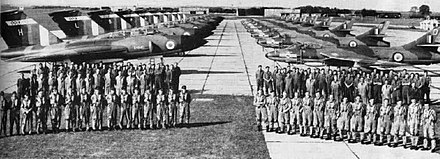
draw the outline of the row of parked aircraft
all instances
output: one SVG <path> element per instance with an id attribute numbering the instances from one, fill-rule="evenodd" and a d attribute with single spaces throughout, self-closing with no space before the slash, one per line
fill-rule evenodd
<path id="1" fill-rule="evenodd" d="M 30 18 L 20 9 L 15 9 L 1 12 L 1 35 L 8 47 L 6 50 L 2 50 L 0 56 L 4 61 L 37 62 L 58 62 L 62 61 L 79 62 L 102 62 L 106 63 L 123 61 L 129 59 L 137 59 L 152 56 L 158 56 L 176 54 L 182 54 L 186 51 L 194 49 L 203 45 L 207 42 L 204 38 L 212 34 L 212 32 L 223 19 L 222 17 L 214 16 L 199 16 L 187 17 L 181 13 L 151 13 L 144 9 L 134 10 L 126 10 L 115 12 L 108 10 L 100 10 L 83 13 L 79 10 L 66 10 L 56 11 L 48 14 L 64 33 L 67 36 L 63 38 L 58 37 L 41 25 L 37 23 L 34 19 Z"/>
<path id="2" fill-rule="evenodd" d="M 365 68 L 378 67 L 384 68 L 416 64 L 425 64 L 440 63 L 440 48 L 439 27 L 429 31 L 421 37 L 407 44 L 400 46 L 390 47 L 390 42 L 384 40 L 389 25 L 388 21 L 383 22 L 364 33 L 359 35 L 355 35 L 351 33 L 354 21 L 353 20 L 347 21 L 333 28 L 330 25 L 333 19 L 331 17 L 323 19 L 318 24 L 317 17 L 297 17 L 293 16 L 280 19 L 267 18 L 263 19 L 248 19 L 241 22 L 243 24 L 252 37 L 256 38 L 258 44 L 266 48 L 274 48 L 276 50 L 266 53 L 266 58 L 276 61 L 294 64 L 312 62 L 321 62 L 330 66 L 346 66 L 350 67 L 357 66 Z"/>

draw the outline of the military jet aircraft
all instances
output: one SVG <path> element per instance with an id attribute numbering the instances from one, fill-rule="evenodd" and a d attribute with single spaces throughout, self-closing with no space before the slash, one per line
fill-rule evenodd
<path id="1" fill-rule="evenodd" d="M 320 62 L 333 66 L 358 66 L 366 68 L 370 68 L 371 66 L 384 67 L 393 67 L 411 64 L 426 64 L 440 63 L 440 44 L 439 31 L 440 27 L 437 27 L 416 40 L 404 45 L 396 47 L 374 47 L 360 46 L 356 48 L 325 48 L 319 45 L 314 44 L 310 45 L 293 45 L 286 49 L 278 50 L 267 53 L 266 57 L 271 60 L 289 63 Z"/>
<path id="2" fill-rule="evenodd" d="M 63 41 L 54 35 L 45 28 L 32 19 L 27 17 L 22 10 L 9 10 L 1 13 L 1 34 L 9 48 L 1 52 L 0 57 L 8 61 L 37 62 L 51 62 L 64 61 L 81 62 L 85 61 L 92 62 L 115 62 L 129 59 L 133 59 L 150 56 L 170 54 L 185 51 L 185 42 L 190 43 L 184 37 L 173 35 L 149 35 L 142 32 L 131 32 L 128 34 L 123 34 L 119 32 L 110 33 L 109 36 L 98 39 L 91 39 L 71 41 Z"/>

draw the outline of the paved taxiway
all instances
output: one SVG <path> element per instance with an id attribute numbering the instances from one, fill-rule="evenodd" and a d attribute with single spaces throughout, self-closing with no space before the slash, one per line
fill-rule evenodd
<path id="1" fill-rule="evenodd" d="M 253 95 L 256 86 L 255 79 L 255 71 L 258 65 L 267 65 L 271 66 L 278 65 L 264 57 L 264 51 L 246 31 L 239 20 L 231 20 L 225 19 L 214 31 L 214 35 L 207 38 L 208 43 L 204 46 L 189 52 L 187 56 L 183 57 L 165 57 L 163 62 L 168 63 L 178 62 L 183 71 L 181 78 L 181 84 L 185 84 L 191 90 L 195 93 L 208 94 Z M 325 141 L 317 139 L 303 138 L 296 135 L 293 136 L 281 135 L 273 133 L 264 133 L 271 158 L 377 158 L 438 158 L 440 155 L 419 151 L 406 150 L 400 147 L 395 149 L 386 147 L 367 146 L 358 144 L 337 143 L 332 141 Z M 31 69 L 34 63 L 7 63 L 0 60 L 0 90 L 7 92 L 11 92 L 16 89 L 16 80 L 19 76 L 18 71 Z M 432 98 L 437 101 L 440 97 L 440 90 L 439 65 L 431 65 L 429 66 L 419 66 L 408 68 L 409 70 L 420 72 L 425 69 L 431 71 L 430 74 L 435 75 L 433 78 Z M 410 41 L 423 34 L 396 30 L 388 31 L 395 36 L 390 39 L 393 45 L 398 45 Z M 145 63 L 149 60 L 130 60 L 130 62 L 137 64 L 142 62 Z M 360 27 L 355 27 L 354 30 L 361 29 L 367 29 Z M 249 109 L 254 109 L 250 102 Z M 393 38 L 398 40 L 392 41 Z"/>

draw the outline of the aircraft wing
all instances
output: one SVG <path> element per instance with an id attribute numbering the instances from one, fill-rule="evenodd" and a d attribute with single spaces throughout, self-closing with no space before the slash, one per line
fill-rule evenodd
<path id="1" fill-rule="evenodd" d="M 321 52 L 320 54 L 325 57 L 324 62 L 329 64 L 344 65 L 357 65 L 362 67 L 369 68 L 372 66 L 383 67 L 388 68 L 386 67 L 391 67 L 406 66 L 406 64 L 377 59 L 377 58 L 358 54 L 353 52 L 347 51 L 339 51 L 337 52 L 329 52 L 331 53 L 325 52 Z"/>
<path id="2" fill-rule="evenodd" d="M 418 44 L 420 45 L 416 45 L 419 47 L 440 47 L 440 44 Z"/>
<path id="3" fill-rule="evenodd" d="M 108 57 L 112 57 L 112 54 L 119 54 L 127 51 L 127 48 L 123 46 L 110 46 L 112 45 L 101 46 L 97 46 L 93 46 L 73 48 L 69 48 L 52 50 L 42 50 L 41 52 L 30 54 L 25 55 L 14 58 L 8 59 L 5 61 L 9 62 L 13 61 L 30 62 L 37 62 L 46 61 L 50 62 L 55 61 L 59 61 L 76 59 L 89 60 L 93 60 L 86 57 L 97 57 L 102 56 L 103 58 Z"/>

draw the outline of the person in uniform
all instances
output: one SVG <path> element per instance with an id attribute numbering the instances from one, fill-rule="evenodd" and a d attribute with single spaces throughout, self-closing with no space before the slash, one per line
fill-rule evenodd
<path id="1" fill-rule="evenodd" d="M 407 139 L 406 141 L 405 137 L 407 114 L 407 110 L 406 106 L 402 106 L 402 101 L 400 100 L 398 100 L 396 105 L 394 107 L 394 114 L 392 128 L 391 135 L 394 137 L 393 142 L 390 146 L 392 147 L 396 147 L 399 141 L 399 137 L 402 137 L 403 141 L 403 145 L 406 145 Z"/>
<path id="2" fill-rule="evenodd" d="M 144 96 L 143 99 L 144 100 L 143 102 L 144 106 L 143 111 L 144 111 L 143 116 L 143 124 L 145 128 L 149 128 L 152 129 L 154 124 L 153 121 L 153 116 L 154 108 L 153 110 L 154 104 L 153 99 L 154 95 L 151 92 L 149 87 L 147 87 L 143 96 Z M 147 121 L 149 124 L 149 126 L 147 126 Z"/>
<path id="3" fill-rule="evenodd" d="M 377 128 L 378 129 L 377 132 L 379 136 L 379 141 L 374 145 L 382 145 L 384 142 L 384 136 L 387 136 L 387 142 L 389 143 L 391 142 L 391 138 L 390 133 L 392 123 L 391 122 L 391 118 L 393 114 L 392 106 L 389 103 L 389 99 L 387 98 L 385 98 L 380 109 L 380 111 Z"/>
<path id="4" fill-rule="evenodd" d="M 141 99 L 141 94 L 139 93 L 139 89 L 134 89 L 134 93 L 131 100 L 132 101 L 132 105 L 131 120 L 132 128 L 134 128 L 136 127 L 140 129 L 141 127 L 140 121 L 141 123 L 140 117 Z"/>
<path id="5" fill-rule="evenodd" d="M 314 133 L 313 137 L 322 137 L 324 132 L 324 117 L 325 105 L 325 101 L 324 97 L 321 97 L 321 93 L 319 92 L 325 92 L 324 85 L 322 85 L 321 91 L 317 91 L 315 96 L 313 104 L 314 104 L 313 115 L 313 126 L 315 130 L 315 135 Z"/>
<path id="6" fill-rule="evenodd" d="M 297 92 L 294 93 L 294 97 L 295 98 L 291 99 L 292 107 L 292 109 L 290 109 L 290 119 L 291 131 L 287 133 L 290 135 L 292 135 L 296 133 L 296 128 L 298 125 L 301 129 L 300 115 L 302 110 L 302 100 L 299 96 L 299 93 Z"/>
<path id="7" fill-rule="evenodd" d="M 392 89 L 391 93 L 392 91 L 391 103 L 394 104 L 398 102 L 396 101 L 402 100 L 402 82 L 396 74 L 393 79 L 391 85 L 392 85 Z"/>
<path id="8" fill-rule="evenodd" d="M 15 126 L 17 135 L 20 131 L 19 132 L 20 126 L 20 105 L 21 103 L 19 97 L 18 97 L 16 92 L 14 91 L 11 96 L 10 101 L 10 124 L 9 126 L 10 130 L 10 134 L 13 135 L 13 134 L 14 124 Z"/>
<path id="9" fill-rule="evenodd" d="M 309 92 L 310 96 L 313 96 L 315 91 L 315 86 L 316 82 L 315 78 L 313 74 L 309 74 L 307 79 L 306 80 L 306 91 Z"/>
<path id="10" fill-rule="evenodd" d="M 71 121 L 72 117 L 72 113 L 71 112 L 74 106 L 73 107 L 74 97 L 74 92 L 70 87 L 67 91 L 65 98 L 65 107 L 63 113 L 63 114 L 65 121 L 65 125 L 66 131 L 69 131 L 72 124 Z"/>
<path id="11" fill-rule="evenodd" d="M 357 85 L 357 89 L 358 93 L 359 94 L 361 98 L 363 103 L 368 103 L 368 83 L 364 80 L 366 79 L 362 77 L 361 76 L 360 81 Z"/>
<path id="12" fill-rule="evenodd" d="M 382 101 L 381 95 L 382 95 L 381 91 L 382 89 L 382 85 L 383 85 L 380 75 L 377 73 L 376 73 L 373 80 L 373 97 L 374 97 L 376 102 L 378 102 Z"/>
<path id="13" fill-rule="evenodd" d="M 323 95 L 324 96 L 328 95 L 327 88 L 327 81 L 325 71 L 324 69 L 321 69 L 320 73 L 317 76 L 317 91 Z"/>
<path id="14" fill-rule="evenodd" d="M 361 98 L 362 97 L 358 95 L 357 97 L 356 95 L 355 101 L 356 102 L 352 103 L 352 109 L 353 111 L 352 116 L 350 120 L 350 125 L 351 131 L 348 138 L 350 143 L 351 141 L 352 143 L 356 142 L 356 137 L 358 136 L 359 132 L 363 132 L 363 117 L 365 113 L 364 103 L 362 103 Z M 361 142 L 363 139 L 362 137 Z"/>
<path id="15" fill-rule="evenodd" d="M 122 89 L 122 91 L 120 97 L 120 112 L 119 125 L 120 129 L 123 129 L 123 122 L 125 118 L 127 124 L 126 127 L 129 128 L 130 128 L 131 125 L 130 121 L 130 111 L 129 113 L 130 97 L 128 93 L 127 93 L 125 89 Z"/>
<path id="16" fill-rule="evenodd" d="M 409 76 L 409 74 L 404 74 L 404 78 L 402 80 L 402 98 L 403 104 L 409 104 L 410 102 L 410 98 L 411 100 L 409 92 L 411 86 L 411 82 Z"/>
<path id="17" fill-rule="evenodd" d="M 92 130 L 97 130 L 97 128 L 100 130 L 102 126 L 101 127 L 100 117 L 100 113 L 102 105 L 103 99 L 103 98 L 99 90 L 100 89 L 94 89 L 94 93 L 91 97 L 91 102 L 92 104 L 90 108 L 91 108 L 92 127 Z"/>
<path id="18" fill-rule="evenodd" d="M 255 107 L 256 116 L 257 128 L 260 132 L 262 129 L 262 127 L 266 127 L 267 118 L 266 114 L 267 114 L 265 106 L 266 102 L 266 98 L 264 94 L 262 89 L 259 89 L 257 92 L 257 93 L 254 98 L 253 104 Z M 182 95 L 181 98 L 183 98 Z M 180 109 L 181 111 L 183 110 L 181 109 Z"/>
<path id="19" fill-rule="evenodd" d="M 383 101 L 385 99 L 391 100 L 392 87 L 389 83 L 388 80 L 384 80 L 384 85 L 382 87 L 382 97 Z"/>
<path id="20" fill-rule="evenodd" d="M 263 85 L 264 81 L 263 78 L 264 70 L 263 72 L 262 67 L 263 66 L 259 65 L 257 70 L 255 74 L 256 76 L 257 90 L 263 89 Z"/>
<path id="21" fill-rule="evenodd" d="M 279 102 L 280 102 L 278 97 L 277 97 L 273 91 L 272 91 L 266 99 L 266 104 L 268 115 L 268 120 L 269 126 L 268 124 L 267 132 L 271 132 L 278 128 L 280 126 L 276 126 L 275 124 L 279 125 L 278 124 L 278 108 Z"/>
<path id="22" fill-rule="evenodd" d="M 42 132 L 45 133 L 46 133 L 46 128 L 47 128 L 46 124 L 47 118 L 46 120 L 47 114 L 46 116 L 47 103 L 48 105 L 47 100 L 43 93 L 43 90 L 40 90 L 38 93 L 36 100 L 35 99 L 36 105 L 36 109 L 37 125 L 36 127 L 37 133 L 40 133 L 40 129 L 42 129 Z"/>
<path id="23" fill-rule="evenodd" d="M 55 88 L 54 89 L 53 87 L 52 92 L 49 96 L 50 106 L 50 117 L 51 121 L 52 131 L 56 133 L 57 132 L 61 122 L 57 120 L 59 119 L 59 113 L 62 100 L 62 98 L 61 96 Z"/>
<path id="24" fill-rule="evenodd" d="M 376 131 L 378 111 L 377 105 L 375 103 L 374 98 L 371 98 L 367 104 L 366 109 L 366 113 L 364 117 L 365 124 L 364 125 L 364 130 L 361 134 L 361 143 L 365 144 L 369 144 L 373 142 L 376 142 Z M 362 140 L 363 139 L 365 138 L 365 135 L 367 135 L 367 140 Z M 374 141 L 371 140 L 373 139 Z"/>
<path id="25" fill-rule="evenodd" d="M 348 98 L 347 97 L 343 97 L 343 99 L 339 106 L 339 110 L 337 114 L 338 119 L 337 120 L 337 125 L 339 132 L 340 137 L 335 139 L 338 141 L 342 141 L 343 139 L 344 131 L 349 131 L 350 117 L 352 113 L 352 105 L 348 102 Z"/>
<path id="26" fill-rule="evenodd" d="M 293 79 L 294 81 L 295 72 L 289 70 L 289 71 L 286 72 L 284 76 L 284 81 L 282 82 L 285 86 L 284 87 L 284 91 L 288 94 L 289 98 L 293 97 L 294 92 L 294 88 L 293 87 L 294 83 Z"/>
<path id="27" fill-rule="evenodd" d="M 281 96 L 283 94 L 281 93 L 285 91 L 285 77 L 286 77 L 285 73 L 285 69 L 281 69 L 276 72 L 274 72 L 275 74 L 275 83 L 276 87 L 275 85 L 276 94 L 277 96 Z M 289 95 L 288 97 L 290 97 Z"/>
<path id="28" fill-rule="evenodd" d="M 162 68 L 160 63 L 157 63 L 156 68 L 154 71 L 154 85 L 153 89 L 157 91 L 161 89 L 163 89 L 164 75 L 164 69 Z"/>
<path id="29" fill-rule="evenodd" d="M 330 94 L 327 101 L 325 102 L 324 119 L 324 128 L 326 136 L 326 139 L 330 139 L 332 136 L 334 140 L 336 136 L 336 125 L 337 115 L 338 103 L 334 98 L 332 94 Z"/>
<path id="30" fill-rule="evenodd" d="M 334 78 L 333 79 L 331 83 L 331 95 L 333 95 L 333 96 L 336 101 L 336 102 L 340 102 L 340 94 L 341 96 L 340 89 L 341 91 L 340 81 L 338 80 L 338 76 L 336 75 L 332 77 Z"/>
<path id="31" fill-rule="evenodd" d="M 122 91 L 125 80 L 125 78 L 122 74 L 122 71 L 119 71 L 117 76 L 116 77 L 115 90 L 116 88 L 116 95 L 120 96 Z"/>
<path id="32" fill-rule="evenodd" d="M 302 101 L 303 106 L 302 115 L 302 130 L 303 132 L 299 135 L 304 136 L 308 136 L 307 129 L 309 129 L 309 133 L 311 136 L 313 132 L 312 127 L 312 121 L 313 113 L 312 115 L 313 109 L 313 98 L 311 97 L 310 96 L 309 92 L 305 92 L 305 96 Z"/>
<path id="33" fill-rule="evenodd" d="M 156 114 L 157 120 L 157 128 L 162 127 L 160 128 L 164 129 L 166 128 L 167 118 L 166 112 L 167 114 L 166 107 L 166 97 L 162 90 L 160 89 L 159 88 L 158 93 L 156 99 L 157 110 Z"/>
<path id="34" fill-rule="evenodd" d="M 409 126 L 408 138 L 409 137 L 411 137 L 411 149 L 416 149 L 419 137 L 419 126 L 421 121 L 422 109 L 419 103 L 416 102 L 416 99 L 412 98 L 411 101 L 410 105 L 408 107 L 408 115 L 407 122 Z"/>
<path id="35" fill-rule="evenodd" d="M 270 71 L 269 66 L 266 66 L 266 70 L 263 74 L 264 86 L 264 93 L 267 94 L 269 93 L 267 92 L 273 91 L 272 82 L 273 84 L 272 73 Z"/>
<path id="36" fill-rule="evenodd" d="M 169 119 L 169 125 L 170 127 L 174 127 L 176 126 L 178 121 L 177 112 L 177 108 L 178 94 L 174 91 L 172 87 L 170 87 L 168 93 L 168 101 Z"/>
<path id="37" fill-rule="evenodd" d="M 7 115 L 8 105 L 7 105 L 8 103 L 4 95 L 4 93 L 2 90 L 0 93 L 0 132 L 4 134 L 5 136 L 7 131 L 7 128 L 6 130 L 7 122 L 6 124 L 7 120 Z"/>
<path id="38" fill-rule="evenodd" d="M 21 115 L 19 116 L 23 117 L 21 119 L 21 134 L 25 135 L 25 128 L 27 128 L 30 135 L 32 131 L 32 119 L 31 121 L 32 115 L 32 107 L 31 102 L 32 102 L 30 98 L 28 93 L 27 92 L 24 96 L 23 100 L 21 103 Z"/>
<path id="39" fill-rule="evenodd" d="M 430 103 L 430 89 L 431 81 L 432 83 L 430 76 L 429 78 L 428 73 L 425 69 L 424 74 L 423 78 L 422 76 L 421 78 L 419 86 L 419 88 L 421 92 L 421 99 L 423 99 L 425 103 Z"/>
<path id="40" fill-rule="evenodd" d="M 115 123 L 116 117 L 116 111 L 115 111 L 117 107 L 117 101 L 119 100 L 116 94 L 114 89 L 111 89 L 109 93 L 109 94 L 106 95 L 107 107 L 106 113 L 107 119 L 107 125 L 108 129 L 114 129 L 116 122 Z"/>
<path id="41" fill-rule="evenodd" d="M 289 112 L 292 107 L 291 106 L 291 101 L 287 95 L 287 93 L 285 92 L 283 92 L 283 95 L 281 99 L 280 98 L 279 107 L 279 113 L 278 111 L 279 119 L 278 118 L 279 125 L 279 129 L 277 133 L 281 133 L 290 132 L 289 117 Z M 284 128 L 285 124 L 287 128 L 285 132 L 284 129 Z"/>
<path id="42" fill-rule="evenodd" d="M 87 87 L 82 89 L 81 88 L 81 92 L 79 97 L 80 103 L 79 102 L 80 108 L 80 113 L 81 122 L 81 124 L 83 120 L 84 122 L 84 123 L 86 127 L 86 131 L 90 131 L 89 130 L 91 126 L 90 119 L 90 112 L 91 98 L 89 92 L 88 94 L 88 89 Z M 87 74 L 86 76 L 88 76 Z"/>
<path id="43" fill-rule="evenodd" d="M 428 104 L 426 103 L 425 102 L 422 117 L 423 129 L 422 127 L 423 133 L 423 138 L 424 136 L 423 143 L 423 147 L 426 151 L 427 150 L 429 149 L 428 140 L 432 140 L 431 141 L 430 149 L 433 153 L 436 146 L 435 131 L 435 126 L 437 118 L 435 110 Z"/>
<path id="44" fill-rule="evenodd" d="M 192 100 L 190 93 L 187 90 L 186 86 L 184 85 L 183 85 L 179 95 L 179 101 L 180 119 L 180 123 L 182 124 L 187 123 L 185 124 L 189 124 L 190 114 L 190 104 Z M 260 112 L 263 116 L 262 120 L 265 125 L 267 123 L 267 119 L 265 109 L 261 108 L 262 109 L 264 109 Z M 263 98 L 263 104 L 262 106 L 264 107 L 265 102 Z M 261 98 L 265 97 L 264 96 L 263 94 Z M 257 115 L 258 117 L 258 113 L 257 111 Z M 255 105 L 255 100 L 254 103 Z"/>

